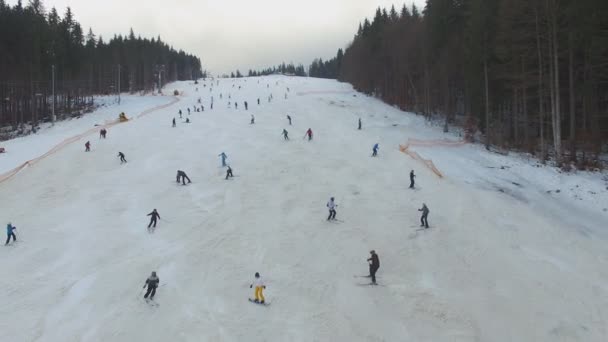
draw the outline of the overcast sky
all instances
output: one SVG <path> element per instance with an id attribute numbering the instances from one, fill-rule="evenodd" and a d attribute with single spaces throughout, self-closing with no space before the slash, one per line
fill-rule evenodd
<path id="1" fill-rule="evenodd" d="M 200 57 L 204 68 L 215 74 L 237 70 L 258 69 L 284 62 L 302 63 L 307 67 L 314 57 L 330 58 L 334 56 L 338 48 L 343 47 L 351 40 L 360 22 L 366 17 L 372 18 L 377 6 L 389 8 L 393 3 L 398 12 L 405 2 L 409 7 L 414 2 L 422 11 L 425 0 L 250 0 L 104 0 L 100 1 L 84 0 L 42 0 L 47 11 L 54 6 L 63 17 L 66 7 L 70 6 L 77 20 L 82 25 L 85 34 L 90 26 L 96 35 L 102 35 L 106 41 L 116 33 L 128 34 L 130 28 L 143 37 L 154 37 L 159 36 L 176 49 L 182 49 Z M 8 4 L 15 4 L 18 0 L 9 0 Z"/>

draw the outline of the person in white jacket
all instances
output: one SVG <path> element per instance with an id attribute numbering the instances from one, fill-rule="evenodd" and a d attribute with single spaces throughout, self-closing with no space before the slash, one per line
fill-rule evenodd
<path id="1" fill-rule="evenodd" d="M 254 295 L 255 297 L 254 302 L 263 304 L 265 303 L 265 299 L 263 295 L 263 291 L 266 287 L 263 281 L 258 272 L 256 272 L 254 282 L 250 285 L 250 289 L 251 288 L 255 287 L 255 291 Z"/>
<path id="2" fill-rule="evenodd" d="M 335 204 L 334 197 L 331 197 L 328 203 L 327 202 L 327 206 L 329 209 L 329 215 L 327 219 L 328 221 L 331 220 L 335 220 L 336 218 L 336 212 L 335 208 L 338 206 Z"/>

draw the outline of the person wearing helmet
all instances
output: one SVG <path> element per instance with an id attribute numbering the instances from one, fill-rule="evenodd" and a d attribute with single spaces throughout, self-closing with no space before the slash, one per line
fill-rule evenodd
<path id="1" fill-rule="evenodd" d="M 371 257 L 367 259 L 369 266 L 370 277 L 372 278 L 372 284 L 375 285 L 377 284 L 375 275 L 378 270 L 380 266 L 379 258 L 374 249 L 370 251 Z"/>
<path id="2" fill-rule="evenodd" d="M 254 298 L 256 299 L 252 300 L 256 303 L 260 303 L 263 304 L 265 303 L 265 299 L 263 293 L 263 289 L 267 288 L 266 287 L 263 281 L 258 272 L 256 272 L 255 275 L 254 282 L 250 285 L 250 289 L 255 287 Z"/>
<path id="3" fill-rule="evenodd" d="M 428 218 L 429 210 L 425 203 L 424 202 L 422 208 L 418 209 L 418 211 L 422 211 L 421 222 L 421 227 L 429 228 L 428 221 L 427 216 Z"/>
<path id="4" fill-rule="evenodd" d="M 15 225 L 14 227 L 10 221 L 7 225 L 7 239 L 5 243 L 5 245 L 8 245 L 10 242 L 11 237 L 13 238 L 13 242 L 16 242 L 16 237 L 14 231 L 16 229 Z"/>
<path id="5" fill-rule="evenodd" d="M 331 197 L 329 201 L 326 206 L 329 208 L 329 215 L 327 219 L 328 221 L 331 220 L 335 220 L 336 218 L 336 212 L 335 208 L 337 207 L 337 204 L 335 204 L 334 197 Z"/>
<path id="6" fill-rule="evenodd" d="M 156 290 L 159 284 L 159 279 L 156 274 L 157 273 L 153 271 L 150 276 L 150 277 L 147 278 L 143 287 L 145 288 L 146 286 L 148 287 L 146 292 L 143 299 L 147 299 L 149 295 L 151 300 L 152 299 L 153 299 L 155 295 Z"/>

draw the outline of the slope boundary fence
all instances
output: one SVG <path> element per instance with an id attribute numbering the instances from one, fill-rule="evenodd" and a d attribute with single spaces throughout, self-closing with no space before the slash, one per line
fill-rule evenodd
<path id="1" fill-rule="evenodd" d="M 96 126 L 78 135 L 67 138 L 59 143 L 42 155 L 27 161 L 12 169 L 0 175 L 0 184 L 10 179 L 24 169 L 34 165 L 40 161 L 60 151 L 69 145 L 87 136 L 97 132 L 103 128 L 109 128 L 121 123 L 121 122 L 117 120 L 112 122 Z M 135 117 L 140 118 L 151 113 L 168 107 L 180 101 L 178 97 L 173 97 L 172 101 L 166 104 L 156 106 L 145 110 Z"/>
<path id="2" fill-rule="evenodd" d="M 407 143 L 403 145 L 399 145 L 399 150 L 404 153 L 408 155 L 412 158 L 422 163 L 440 178 L 443 178 L 444 176 L 440 170 L 435 166 L 432 160 L 428 159 L 424 159 L 421 155 L 414 151 L 409 148 L 416 146 L 425 147 L 433 147 L 437 146 L 446 147 L 459 147 L 464 145 L 467 143 L 464 141 L 436 140 L 430 140 L 408 139 Z"/>

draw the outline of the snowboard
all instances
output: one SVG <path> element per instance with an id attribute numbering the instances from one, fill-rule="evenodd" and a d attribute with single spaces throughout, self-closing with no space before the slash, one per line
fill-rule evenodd
<path id="1" fill-rule="evenodd" d="M 151 299 L 147 299 L 147 298 L 143 300 L 149 305 L 154 307 L 158 307 L 160 306 L 159 303 L 158 303 Z"/>
<path id="2" fill-rule="evenodd" d="M 256 302 L 254 299 L 248 298 L 249 301 L 254 304 L 265 306 L 269 306 L 270 304 L 270 303 L 266 301 L 265 303 Z"/>
<path id="3" fill-rule="evenodd" d="M 371 283 L 358 283 L 355 285 L 360 286 L 373 286 L 371 287 L 378 286 L 386 286 L 381 284 L 376 283 L 376 284 L 369 282 Z"/>

